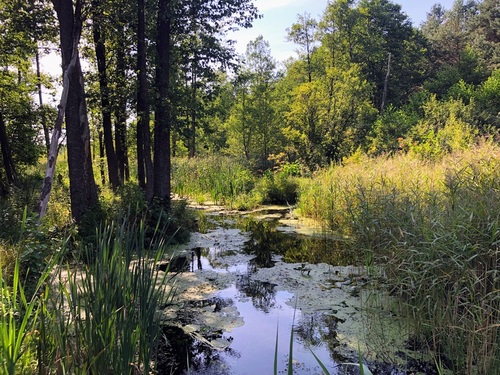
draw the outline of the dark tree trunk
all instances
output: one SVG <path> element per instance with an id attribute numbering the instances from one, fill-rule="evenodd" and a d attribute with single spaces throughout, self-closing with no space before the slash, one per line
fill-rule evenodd
<path id="1" fill-rule="evenodd" d="M 137 126 L 137 147 L 138 169 L 138 178 L 140 186 L 145 190 L 147 201 L 151 200 L 153 195 L 153 168 L 151 154 L 150 114 L 150 107 L 148 93 L 147 63 L 145 25 L 145 0 L 138 0 L 138 25 L 137 32 L 138 36 L 137 57 L 138 83 L 137 106 L 138 119 Z"/>
<path id="2" fill-rule="evenodd" d="M 0 145 L 2 154 L 3 162 L 6 178 L 8 184 L 13 184 L 17 181 L 15 167 L 11 152 L 7 134 L 6 127 L 3 116 L 0 110 Z"/>
<path id="3" fill-rule="evenodd" d="M 196 93 L 197 76 L 196 71 L 196 62 L 197 64 L 196 54 L 195 54 L 192 65 L 191 78 L 191 97 L 190 120 L 191 125 L 190 128 L 189 153 L 189 157 L 192 158 L 195 156 L 196 148 L 196 114 L 197 110 Z"/>
<path id="4" fill-rule="evenodd" d="M 169 83 L 170 77 L 169 71 L 170 67 L 171 39 L 171 0 L 158 0 L 157 39 L 156 43 L 157 55 L 156 88 L 158 91 L 158 96 L 156 104 L 154 135 L 154 196 L 162 201 L 167 209 L 170 209 L 171 180 L 170 177 L 171 168 L 170 151 L 170 134 L 171 126 L 169 96 L 170 87 Z"/>
<path id="5" fill-rule="evenodd" d="M 93 37 L 95 48 L 96 57 L 99 79 L 101 105 L 102 119 L 102 125 L 104 144 L 106 157 L 108 168 L 108 176 L 112 188 L 117 189 L 120 185 L 120 181 L 118 171 L 118 165 L 113 141 L 112 122 L 112 115 L 109 96 L 109 89 L 107 71 L 105 39 L 104 35 L 102 35 L 97 13 L 99 6 L 99 1 L 95 0 L 92 2 L 94 11 L 92 24 L 93 28 Z"/>
<path id="6" fill-rule="evenodd" d="M 72 54 L 76 54 L 75 68 L 69 74 L 69 86 L 65 116 L 67 142 L 71 205 L 72 216 L 77 223 L 81 222 L 85 213 L 91 208 L 97 205 L 98 201 L 97 190 L 93 174 L 90 144 L 90 134 L 85 97 L 83 78 L 78 52 L 78 48 L 74 48 L 75 34 L 81 32 L 81 1 L 77 0 L 73 10 L 73 1 L 66 1 L 52 0 L 59 22 L 63 73 L 71 62 Z"/>
<path id="7" fill-rule="evenodd" d="M 105 151 L 104 136 L 102 128 L 99 127 L 98 131 L 99 151 L 99 165 L 101 180 L 103 187 L 106 183 L 106 175 L 105 170 L 104 159 L 106 155 Z"/>
<path id="8" fill-rule="evenodd" d="M 121 180 L 125 181 L 129 179 L 128 157 L 127 143 L 126 141 L 127 137 L 126 122 L 127 118 L 126 107 L 126 77 L 125 54 L 125 48 L 123 40 L 124 31 L 122 26 L 118 41 L 116 70 L 117 76 L 117 91 L 115 96 L 116 100 L 115 115 L 115 137 L 116 151 L 118 163 L 118 168 Z"/>

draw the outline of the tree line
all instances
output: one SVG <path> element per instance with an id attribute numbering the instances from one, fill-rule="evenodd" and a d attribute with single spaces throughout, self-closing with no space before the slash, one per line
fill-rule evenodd
<path id="1" fill-rule="evenodd" d="M 157 201 L 169 209 L 171 157 L 224 153 L 245 159 L 256 171 L 273 168 L 277 163 L 298 163 L 306 174 L 360 152 L 374 155 L 412 152 L 431 158 L 469 145 L 480 136 L 495 137 L 500 126 L 500 11 L 495 0 L 471 1 L 456 0 L 451 10 L 435 4 L 422 25 L 415 27 L 399 5 L 389 0 L 331 0 L 318 20 L 304 12 L 287 31 L 289 42 L 296 45 L 297 55 L 281 64 L 275 61 L 263 35 L 248 44 L 244 57 L 236 54 L 230 32 L 236 28 L 248 28 L 260 14 L 250 0 L 127 0 L 22 1 L 2 0 L 0 4 L 2 39 L 0 43 L 0 150 L 0 194 L 6 196 L 28 167 L 46 155 L 47 167 L 37 209 L 43 214 L 53 182 L 58 151 L 63 136 L 68 158 L 72 215 L 77 222 L 98 202 L 98 184 L 108 184 L 115 190 L 135 175 L 148 201 Z M 60 45 L 64 88 L 57 109 L 44 103 L 41 89 L 57 85 L 40 72 L 39 61 L 47 46 Z M 84 74 L 81 58 L 90 66 Z"/>

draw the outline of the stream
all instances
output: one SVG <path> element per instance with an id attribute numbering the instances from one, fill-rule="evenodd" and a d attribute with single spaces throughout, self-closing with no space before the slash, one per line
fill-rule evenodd
<path id="1" fill-rule="evenodd" d="M 360 357 L 363 363 L 364 374 L 434 374 L 421 354 L 410 350 L 406 342 L 408 338 L 407 326 L 391 308 L 392 301 L 384 290 L 382 272 L 363 267 L 363 254 L 347 253 L 342 247 L 343 240 L 299 220 L 284 207 L 270 207 L 249 213 L 229 212 L 214 207 L 204 213 L 200 232 L 192 233 L 189 243 L 172 248 L 178 259 L 186 259 L 183 270 L 171 270 L 177 273 L 169 287 L 175 291 L 174 301 L 164 312 L 164 327 L 157 362 L 158 373 L 221 375 L 273 375 L 276 356 L 277 374 L 286 374 L 290 361 L 295 374 L 324 374 L 319 362 L 324 365 L 330 374 L 360 374 Z"/>

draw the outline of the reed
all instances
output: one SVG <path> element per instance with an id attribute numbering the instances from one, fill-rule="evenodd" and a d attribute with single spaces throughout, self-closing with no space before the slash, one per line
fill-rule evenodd
<path id="1" fill-rule="evenodd" d="M 85 249 L 86 255 L 89 261 L 79 269 L 60 268 L 56 293 L 62 297 L 54 300 L 48 310 L 52 312 L 47 323 L 56 337 L 44 337 L 56 348 L 51 352 L 53 365 L 66 373 L 115 373 L 124 374 L 149 373 L 154 363 L 154 356 L 160 330 L 161 309 L 172 299 L 171 288 L 166 288 L 166 273 L 157 272 L 157 264 L 164 257 L 165 242 L 159 229 L 152 243 L 146 243 L 146 232 L 142 222 L 130 227 L 127 220 L 122 220 L 103 227 L 98 231 L 96 244 Z M 47 335 L 52 335 L 45 330 Z"/>
<path id="2" fill-rule="evenodd" d="M 361 163 L 348 164 L 343 167 L 332 167 L 302 185 L 299 207 L 302 214 L 320 220 L 332 229 L 349 238 L 353 251 L 364 252 L 368 258 L 384 265 L 392 293 L 399 296 L 401 310 L 407 314 L 413 325 L 413 333 L 421 345 L 428 346 L 436 355 L 436 363 L 441 363 L 456 373 L 473 374 L 493 374 L 500 366 L 500 339 L 498 322 L 500 318 L 500 279 L 498 275 L 500 251 L 500 149 L 493 145 L 483 144 L 475 149 L 455 154 L 432 163 L 407 156 L 399 156 L 389 159 L 363 159 Z"/>
<path id="3" fill-rule="evenodd" d="M 172 191 L 182 197 L 188 197 L 202 203 L 208 200 L 216 204 L 221 204 L 230 205 L 236 200 L 238 196 L 248 194 L 254 186 L 255 181 L 249 169 L 244 163 L 233 158 L 221 156 L 208 156 L 201 158 L 178 158 L 173 160 L 172 175 Z"/>
<path id="4" fill-rule="evenodd" d="M 25 290 L 24 283 L 29 278 L 21 272 L 20 260 L 16 259 L 14 267 L 5 275 L 3 258 L 0 271 L 0 373 L 5 374 L 89 374 L 107 373 L 126 374 L 151 373 L 154 368 L 157 344 L 160 332 L 162 308 L 171 301 L 173 288 L 166 272 L 158 272 L 158 263 L 164 259 L 167 242 L 170 237 L 166 235 L 166 228 L 158 223 L 151 234 L 151 228 L 146 229 L 142 220 L 135 221 L 125 216 L 97 230 L 95 243 L 84 248 L 82 257 L 86 262 L 78 267 L 70 266 L 63 262 L 63 256 L 68 250 L 68 241 L 63 241 L 62 246 L 31 287 L 29 295 Z M 19 232 L 22 238 L 27 229 L 24 223 Z M 31 244 L 23 242 L 23 247 Z"/>

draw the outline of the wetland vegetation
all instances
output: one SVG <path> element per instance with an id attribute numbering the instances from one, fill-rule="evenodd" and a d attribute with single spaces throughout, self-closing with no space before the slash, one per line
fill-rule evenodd
<path id="1" fill-rule="evenodd" d="M 498 3 L 494 0 L 456 0 L 451 10 L 435 4 L 420 27 L 414 26 L 399 4 L 390 0 L 331 0 L 318 20 L 304 13 L 287 31 L 289 41 L 297 46 L 297 55 L 282 63 L 276 62 L 263 35 L 248 44 L 245 56 L 238 56 L 229 40 L 233 27 L 249 28 L 259 12 L 251 0 L 24 1 L 0 0 L 0 329 L 0 374 L 71 374 L 235 373 L 264 357 L 260 365 L 271 373 L 273 359 L 250 350 L 256 348 L 277 353 L 275 360 L 289 374 L 361 372 L 500 375 L 500 48 Z M 40 58 L 49 51 L 61 54 L 62 80 L 39 70 Z M 276 334 L 276 312 L 282 312 L 284 322 Z M 308 349 L 312 347 L 325 369 Z"/>

